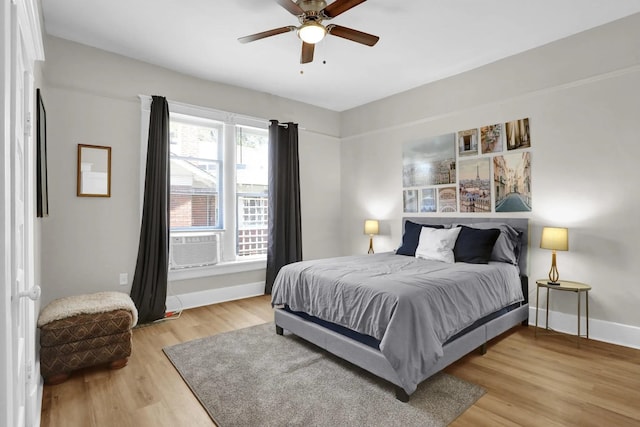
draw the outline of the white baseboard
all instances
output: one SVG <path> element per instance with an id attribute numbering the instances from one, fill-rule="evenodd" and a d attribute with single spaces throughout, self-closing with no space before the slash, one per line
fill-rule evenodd
<path id="1" fill-rule="evenodd" d="M 232 286 L 182 294 L 172 295 L 168 295 L 166 303 L 167 311 L 176 311 L 228 301 L 256 296 L 264 294 L 265 282 L 256 282 L 252 283 Z"/>
<path id="2" fill-rule="evenodd" d="M 589 338 L 595 340 L 637 349 L 640 349 L 640 327 L 638 327 L 590 318 L 589 323 Z M 560 312 L 549 311 L 549 326 L 557 331 L 572 334 L 577 334 L 577 316 Z M 538 327 L 546 327 L 546 312 L 543 308 L 539 310 Z M 530 306 L 529 311 L 529 325 L 535 325 L 536 319 L 536 308 Z M 581 320 L 580 333 L 586 334 L 586 321 L 583 313 Z"/>

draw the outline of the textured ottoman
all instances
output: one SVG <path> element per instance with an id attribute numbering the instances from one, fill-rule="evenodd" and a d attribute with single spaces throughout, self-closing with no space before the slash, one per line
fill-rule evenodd
<path id="1" fill-rule="evenodd" d="M 47 384 L 57 384 L 65 381 L 72 371 L 90 366 L 107 365 L 112 369 L 122 368 L 126 365 L 131 352 L 131 329 L 137 324 L 137 309 L 128 295 L 120 292 L 101 292 L 92 294 L 68 297 L 55 300 L 48 304 L 41 312 L 38 319 L 38 326 L 40 330 L 40 359 L 41 373 Z"/>

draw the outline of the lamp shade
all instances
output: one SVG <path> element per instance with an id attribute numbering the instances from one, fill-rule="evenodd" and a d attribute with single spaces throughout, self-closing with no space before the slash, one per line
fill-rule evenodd
<path id="1" fill-rule="evenodd" d="M 568 251 L 568 229 L 560 227 L 543 227 L 541 240 L 540 244 L 540 248 L 553 250 L 560 251 Z"/>
<path id="2" fill-rule="evenodd" d="M 378 220 L 365 220 L 364 231 L 365 234 L 372 235 L 377 235 L 379 232 L 379 224 Z"/>

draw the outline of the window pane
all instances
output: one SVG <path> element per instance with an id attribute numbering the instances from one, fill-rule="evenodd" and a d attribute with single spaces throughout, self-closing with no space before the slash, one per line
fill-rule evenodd
<path id="1" fill-rule="evenodd" d="M 207 170 L 202 169 L 186 160 L 171 158 L 170 218 L 171 229 L 179 229 L 183 230 L 196 227 L 219 228 L 219 193 L 218 189 L 219 175 L 219 162 L 212 162 L 207 165 Z"/>
<path id="2" fill-rule="evenodd" d="M 210 126 L 202 124 L 184 121 L 170 120 L 170 144 L 172 156 L 218 160 L 219 158 L 219 142 L 221 131 L 221 126 L 212 121 Z"/>
<path id="3" fill-rule="evenodd" d="M 171 120 L 170 125 L 171 140 L 170 149 L 170 224 L 171 230 L 196 230 L 206 228 L 221 228 L 220 217 L 220 190 L 221 162 L 217 160 L 219 156 L 221 127 L 213 122 L 211 126 L 185 121 Z"/>
<path id="4" fill-rule="evenodd" d="M 237 237 L 237 256 L 262 255 L 266 254 L 267 244 L 268 192 L 268 135 L 266 130 L 239 126 L 236 129 L 236 162 Z"/>

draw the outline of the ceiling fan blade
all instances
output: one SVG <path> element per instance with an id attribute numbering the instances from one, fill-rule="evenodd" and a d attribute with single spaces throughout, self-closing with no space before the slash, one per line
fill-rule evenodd
<path id="1" fill-rule="evenodd" d="M 322 13 L 326 18 L 331 19 L 362 3 L 367 0 L 336 0 L 322 10 Z"/>
<path id="2" fill-rule="evenodd" d="M 309 63 L 313 61 L 315 45 L 316 44 L 312 44 L 303 42 L 300 63 L 302 64 Z"/>
<path id="3" fill-rule="evenodd" d="M 378 41 L 380 37 L 373 35 L 349 28 L 337 25 L 332 24 L 326 27 L 328 33 L 332 35 L 370 46 L 374 46 Z"/>
<path id="4" fill-rule="evenodd" d="M 293 31 L 297 29 L 295 26 L 285 26 L 287 27 L 282 27 L 250 35 L 238 38 L 238 41 L 242 43 L 246 43 L 255 41 L 264 38 L 276 35 Z"/>
<path id="5" fill-rule="evenodd" d="M 292 14 L 295 16 L 300 16 L 305 14 L 304 10 L 296 3 L 290 0 L 276 0 L 276 2 L 286 9 Z"/>

